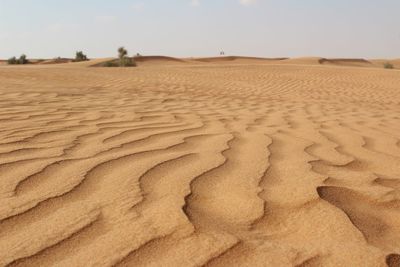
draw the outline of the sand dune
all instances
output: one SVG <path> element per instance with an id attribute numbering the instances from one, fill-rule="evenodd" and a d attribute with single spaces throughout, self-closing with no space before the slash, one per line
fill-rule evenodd
<path id="1" fill-rule="evenodd" d="M 375 59 L 370 61 L 377 67 L 381 67 L 384 66 L 385 63 L 389 63 L 393 65 L 395 69 L 400 69 L 400 59 L 389 60 L 381 59 Z"/>
<path id="2" fill-rule="evenodd" d="M 196 58 L 190 59 L 193 61 L 209 63 L 258 63 L 262 63 L 280 61 L 288 59 L 286 58 L 264 58 L 254 57 L 234 56 L 223 56 L 221 57 L 216 57 L 200 58 Z"/>
<path id="3" fill-rule="evenodd" d="M 216 59 L 176 59 L 164 57 L 140 58 L 138 68 L 87 68 L 111 59 L 53 65 L 0 67 L 0 266 L 296 266 L 400 266 L 400 71 L 357 67 L 352 64 L 369 64 L 363 61 L 324 60 L 322 65 L 319 58 L 308 58 L 272 61 L 248 58 L 225 59 L 215 64 Z M 343 63 L 347 68 L 337 68 Z"/>
<path id="4" fill-rule="evenodd" d="M 186 63 L 187 61 L 183 59 L 171 57 L 163 56 L 137 56 L 139 57 L 134 57 L 134 59 L 137 64 L 141 66 L 147 64 L 173 64 Z"/>
<path id="5" fill-rule="evenodd" d="M 319 61 L 320 64 L 328 64 L 342 66 L 352 66 L 365 67 L 369 67 L 373 64 L 369 61 L 364 59 L 333 59 L 321 58 Z"/>
<path id="6" fill-rule="evenodd" d="M 196 65 L 203 64 L 225 64 L 223 65 L 230 64 L 269 64 L 278 63 L 281 61 L 286 60 L 286 58 L 260 58 L 252 57 L 230 56 L 214 57 L 192 58 L 179 58 L 163 56 L 138 56 L 133 58 L 138 66 L 156 66 L 154 65 L 162 66 L 166 66 L 186 64 Z M 99 64 L 92 64 L 92 66 L 98 67 L 103 65 L 104 61 Z M 110 59 L 107 61 L 118 61 L 115 59 Z"/>
<path id="7" fill-rule="evenodd" d="M 304 65 L 320 65 L 323 58 L 319 57 L 301 57 L 299 58 L 290 58 L 281 62 L 281 63 L 286 64 Z"/>
<path id="8" fill-rule="evenodd" d="M 188 65 L 209 65 L 213 64 L 220 65 L 250 65 L 254 64 L 261 65 L 273 65 L 317 65 L 321 66 L 323 65 L 341 67 L 353 67 L 376 68 L 383 68 L 386 63 L 392 64 L 395 69 L 400 69 L 400 59 L 389 60 L 383 59 L 373 59 L 369 60 L 365 59 L 347 58 L 333 58 L 311 57 L 289 58 L 263 58 L 257 57 L 235 56 L 206 57 L 198 58 L 180 58 L 164 56 L 135 56 L 134 59 L 138 66 L 142 67 L 167 66 L 187 64 Z M 105 63 L 111 62 L 114 63 L 118 63 L 118 58 L 101 58 L 91 59 L 87 61 L 79 62 L 75 62 L 71 59 L 65 58 L 57 58 L 55 59 L 40 60 L 36 59 L 30 59 L 30 65 L 57 65 L 61 67 L 104 67 Z M 0 65 L 7 65 L 6 60 L 0 60 Z"/>
<path id="9" fill-rule="evenodd" d="M 58 64 L 72 63 L 73 61 L 72 59 L 66 58 L 57 58 L 53 59 L 45 60 L 37 62 L 37 64 L 41 65 Z"/>

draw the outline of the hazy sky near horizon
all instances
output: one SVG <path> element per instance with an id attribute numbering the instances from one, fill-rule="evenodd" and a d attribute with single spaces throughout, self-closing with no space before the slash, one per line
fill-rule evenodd
<path id="1" fill-rule="evenodd" d="M 322 56 L 333 57 L 400 58 L 400 0 L 159 0 L 0 0 L 0 58 L 7 58 L 25 53 L 32 58 L 72 57 L 77 50 L 82 50 L 90 57 L 102 57 L 115 56 L 118 46 L 125 46 L 131 54 L 139 52 L 144 55 L 166 55 L 182 57 L 197 56 L 215 56 L 223 49 L 227 55 L 274 57 Z"/>

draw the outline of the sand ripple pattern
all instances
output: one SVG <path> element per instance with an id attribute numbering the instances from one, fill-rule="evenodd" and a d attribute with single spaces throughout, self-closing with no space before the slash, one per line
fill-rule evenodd
<path id="1" fill-rule="evenodd" d="M 0 69 L 0 266 L 399 266 L 400 258 L 400 71 L 321 66 L 282 65 L 206 65 L 154 66 L 132 69 L 70 68 L 45 67 Z"/>

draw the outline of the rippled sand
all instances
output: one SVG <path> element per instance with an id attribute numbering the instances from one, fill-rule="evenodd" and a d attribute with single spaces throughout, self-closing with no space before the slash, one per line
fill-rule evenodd
<path id="1" fill-rule="evenodd" d="M 204 64 L 165 65 L 157 64 L 130 69 L 85 68 L 81 66 L 0 67 L 0 265 L 21 266 L 350 266 L 399 266 L 400 260 L 400 71 L 355 67 L 252 63 L 244 64 Z"/>

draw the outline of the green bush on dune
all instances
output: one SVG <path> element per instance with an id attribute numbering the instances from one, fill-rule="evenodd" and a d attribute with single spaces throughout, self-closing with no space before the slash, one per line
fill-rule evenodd
<path id="1" fill-rule="evenodd" d="M 8 59 L 7 63 L 10 65 L 18 64 L 18 61 L 15 56 L 13 57 Z"/>
<path id="2" fill-rule="evenodd" d="M 136 66 L 136 65 L 133 59 L 129 57 L 128 56 L 128 52 L 124 47 L 120 47 L 118 50 L 119 66 L 122 67 L 131 67 Z"/>
<path id="3" fill-rule="evenodd" d="M 127 51 L 124 47 L 120 47 L 119 49 L 118 47 L 118 52 L 119 66 L 122 67 L 132 67 L 136 66 L 136 64 L 134 60 L 132 58 L 128 57 L 128 49 Z"/>
<path id="4" fill-rule="evenodd" d="M 18 59 L 19 64 L 27 64 L 28 62 L 27 58 L 25 54 L 24 54 L 20 56 L 19 61 Z"/>
<path id="5" fill-rule="evenodd" d="M 119 66 L 122 67 L 135 67 L 136 65 L 135 61 L 132 58 L 126 57 L 121 60 L 120 61 Z"/>
<path id="6" fill-rule="evenodd" d="M 23 64 L 27 64 L 30 62 L 27 59 L 27 57 L 24 53 L 23 56 L 22 54 L 18 60 L 15 56 L 9 59 L 8 59 L 7 63 L 10 65 Z"/>
<path id="7" fill-rule="evenodd" d="M 124 47 L 120 47 L 118 50 L 118 59 L 117 59 L 103 63 L 103 64 L 100 65 L 103 67 L 135 67 L 136 65 L 134 59 L 128 56 L 128 52 Z"/>
<path id="8" fill-rule="evenodd" d="M 106 61 L 103 65 L 103 67 L 119 67 L 119 64 L 115 62 L 109 61 L 107 63 Z"/>
<path id="9" fill-rule="evenodd" d="M 384 64 L 384 68 L 387 69 L 394 69 L 394 68 L 393 64 L 392 64 L 388 62 L 387 62 L 385 63 Z"/>
<path id="10" fill-rule="evenodd" d="M 81 51 L 77 51 L 76 54 L 74 61 L 75 62 L 87 61 L 88 59 L 86 55 Z"/>
<path id="11" fill-rule="evenodd" d="M 124 47 L 120 47 L 118 50 L 118 56 L 120 60 L 127 56 L 128 52 Z"/>

